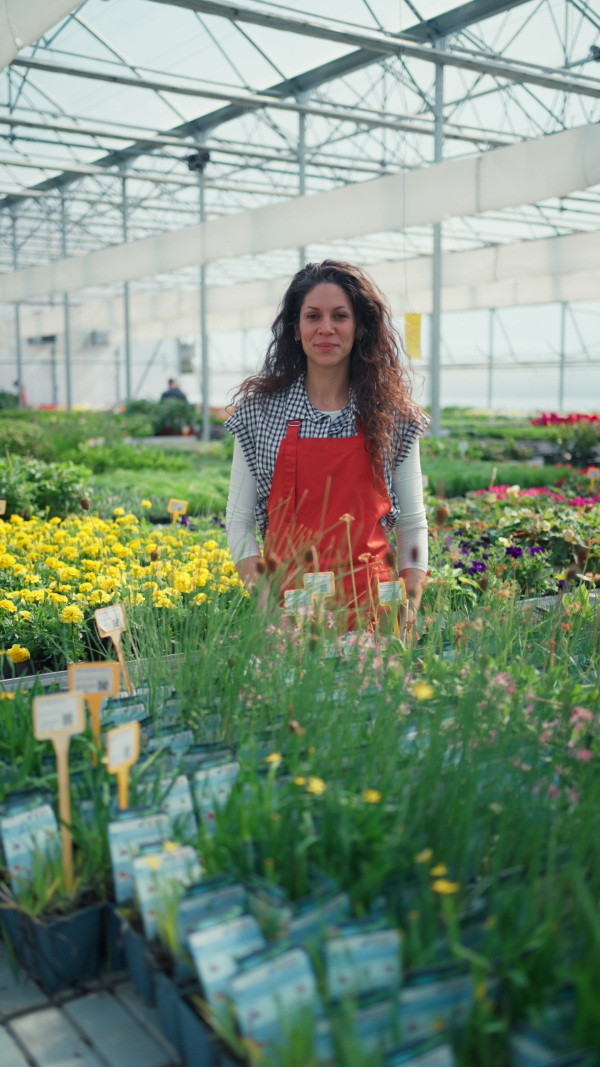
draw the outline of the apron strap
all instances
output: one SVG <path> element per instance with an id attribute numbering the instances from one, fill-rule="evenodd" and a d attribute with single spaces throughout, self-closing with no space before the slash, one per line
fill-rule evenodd
<path id="1" fill-rule="evenodd" d="M 283 486 L 284 514 L 284 521 L 292 522 L 294 517 L 296 505 L 296 482 L 297 460 L 297 448 L 300 425 L 300 420 L 293 420 L 288 422 L 285 440 L 285 458 Z"/>

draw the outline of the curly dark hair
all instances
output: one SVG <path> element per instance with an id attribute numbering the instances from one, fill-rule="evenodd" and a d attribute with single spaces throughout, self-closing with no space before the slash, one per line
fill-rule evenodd
<path id="1" fill-rule="evenodd" d="M 310 263 L 297 272 L 287 289 L 272 327 L 272 334 L 263 365 L 258 374 L 245 380 L 235 397 L 235 402 L 250 397 L 269 397 L 289 387 L 307 372 L 307 359 L 302 347 L 297 343 L 295 335 L 303 302 L 308 293 L 321 283 L 330 283 L 340 286 L 347 295 L 354 310 L 356 331 L 350 358 L 350 380 L 374 465 L 391 456 L 398 443 L 398 422 L 407 419 L 421 419 L 421 409 L 411 398 L 410 377 L 401 340 L 397 336 L 386 299 L 366 273 L 358 267 L 343 262 L 325 260 L 320 263 Z"/>

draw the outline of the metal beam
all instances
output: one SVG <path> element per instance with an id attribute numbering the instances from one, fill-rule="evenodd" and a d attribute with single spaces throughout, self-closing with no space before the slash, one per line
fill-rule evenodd
<path id="1" fill-rule="evenodd" d="M 381 56 L 400 56 L 438 63 L 517 82 L 600 98 L 600 80 L 574 74 L 570 71 L 560 75 L 540 65 L 522 63 L 518 61 L 502 61 L 463 49 L 455 53 L 411 42 L 411 38 L 406 34 L 390 34 L 375 30 L 348 31 L 321 21 L 291 16 L 276 15 L 215 0 L 152 0 L 160 3 L 224 17 L 232 21 L 244 21 L 282 31 L 289 32 L 369 50 Z"/>
<path id="2" fill-rule="evenodd" d="M 284 97 L 314 90 L 327 83 L 346 76 L 365 68 L 380 60 L 380 56 L 367 49 L 359 49 L 271 86 L 265 92 Z M 471 0 L 437 17 L 436 22 L 443 20 L 443 27 L 438 35 L 450 35 L 463 29 L 472 22 L 487 18 L 516 6 L 515 0 Z M 245 109 L 233 104 L 223 107 L 179 125 L 168 131 L 171 135 L 183 137 L 200 135 L 238 118 L 245 114 Z M 136 154 L 141 155 L 151 150 L 151 141 L 142 139 L 131 144 L 127 150 L 115 150 L 96 160 L 96 165 L 108 168 L 122 165 L 126 157 L 130 162 Z M 37 184 L 33 189 L 40 192 L 63 187 L 78 180 L 78 175 L 67 169 L 61 174 Z M 426 39 L 429 35 L 430 22 L 426 20 L 406 29 L 406 35 Z M 12 195 L 0 202 L 0 209 L 19 202 L 20 197 Z"/>
<path id="3" fill-rule="evenodd" d="M 227 101 L 245 110 L 255 111 L 267 108 L 331 119 L 376 129 L 389 129 L 394 131 L 433 135 L 433 123 L 407 116 L 396 117 L 391 113 L 386 115 L 367 109 L 317 105 L 285 100 L 266 94 L 243 90 L 223 90 L 141 78 L 37 59 L 20 58 L 11 65 L 70 76 L 83 78 L 141 89 L 165 92 L 207 99 Z M 497 146 L 513 142 L 502 135 L 490 138 L 486 133 L 466 132 L 450 126 L 446 136 L 473 144 Z"/>

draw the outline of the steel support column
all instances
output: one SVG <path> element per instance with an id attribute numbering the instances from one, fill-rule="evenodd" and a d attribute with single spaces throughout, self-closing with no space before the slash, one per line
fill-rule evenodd
<path id="1" fill-rule="evenodd" d="M 64 327 L 64 346 L 65 368 L 66 400 L 66 405 L 69 412 L 72 408 L 72 378 L 71 355 L 70 318 L 69 295 L 66 291 L 63 295 Z M 67 258 L 67 239 L 66 228 L 67 224 L 66 201 L 64 195 L 61 198 L 61 248 L 63 260 Z"/>
<path id="2" fill-rule="evenodd" d="M 558 407 L 559 412 L 563 410 L 564 406 L 564 390 L 566 333 L 566 317 L 568 305 L 564 301 L 561 305 L 560 351 L 559 374 Z"/>
<path id="3" fill-rule="evenodd" d="M 487 398 L 487 408 L 492 409 L 493 393 L 493 377 L 494 355 L 494 325 L 495 311 L 492 307 L 489 312 L 488 356 Z"/>
<path id="4" fill-rule="evenodd" d="M 304 196 L 306 192 L 306 116 L 303 112 L 299 113 L 298 134 L 298 196 Z M 306 246 L 301 246 L 298 251 L 299 255 L 299 270 L 306 264 Z"/>
<path id="5" fill-rule="evenodd" d="M 442 278 L 442 223 L 435 223 L 433 227 L 432 301 L 431 341 L 429 369 L 430 387 L 430 400 L 432 419 L 431 434 L 436 437 L 440 436 L 441 424 L 440 380 L 441 338 L 441 300 Z M 443 153 L 443 116 L 444 68 L 442 63 L 436 64 L 434 114 L 435 129 L 434 138 L 434 163 L 441 162 Z M 442 50 L 446 42 L 440 41 L 438 45 Z"/>
<path id="6" fill-rule="evenodd" d="M 14 306 L 15 328 L 15 340 L 17 379 L 18 408 L 23 408 L 22 356 L 21 345 L 20 312 L 20 304 L 16 302 Z M 16 216 L 13 211 L 11 220 L 12 224 L 12 252 L 13 268 L 16 272 L 18 268 L 18 250 L 17 237 Z"/>
<path id="7" fill-rule="evenodd" d="M 125 381 L 126 401 L 132 400 L 131 348 L 130 313 L 130 299 L 129 282 L 123 282 L 124 339 L 125 371 Z M 122 188 L 122 197 L 121 206 L 123 243 L 128 242 L 128 210 L 127 187 L 127 179 L 124 174 L 121 180 Z"/>

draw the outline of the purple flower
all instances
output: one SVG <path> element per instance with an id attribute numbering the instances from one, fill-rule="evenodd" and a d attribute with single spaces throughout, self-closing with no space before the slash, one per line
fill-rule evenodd
<path id="1" fill-rule="evenodd" d="M 516 559 L 523 555 L 523 551 L 521 547 L 517 546 L 507 546 L 505 553 L 506 555 Z"/>
<path id="2" fill-rule="evenodd" d="M 470 548 L 463 545 L 460 549 L 460 553 L 463 555 L 468 555 L 470 551 Z"/>
<path id="3" fill-rule="evenodd" d="M 537 545 L 535 546 L 531 546 L 529 549 L 529 556 L 533 556 L 539 553 L 542 553 L 546 550 L 541 546 Z"/>
<path id="4" fill-rule="evenodd" d="M 454 568 L 464 568 L 465 564 L 461 561 L 458 561 L 454 563 Z"/>
<path id="5" fill-rule="evenodd" d="M 486 571 L 486 567 L 485 563 L 478 561 L 472 561 L 467 571 L 467 574 L 470 575 Z"/>

